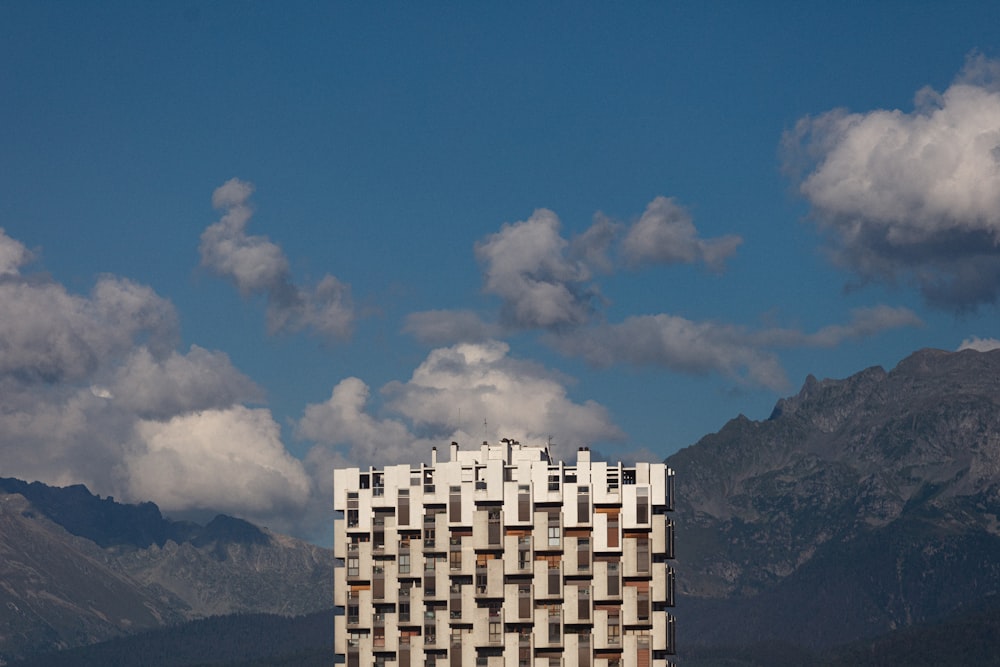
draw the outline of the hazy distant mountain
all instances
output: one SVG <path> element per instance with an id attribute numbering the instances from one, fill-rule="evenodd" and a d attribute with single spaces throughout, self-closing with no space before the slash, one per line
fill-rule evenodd
<path id="1" fill-rule="evenodd" d="M 166 520 L 154 504 L 127 505 L 94 496 L 83 486 L 59 488 L 0 477 L 0 662 L 44 651 L 88 644 L 133 632 L 202 617 L 240 612 L 297 615 L 329 608 L 332 600 L 332 551 L 268 531 L 238 519 L 220 515 L 206 525 Z"/>
<path id="2" fill-rule="evenodd" d="M 812 648 L 826 647 L 994 605 L 1000 585 L 1000 352 L 924 350 L 911 355 L 890 372 L 874 367 L 842 380 L 808 380 L 797 396 L 779 401 L 768 421 L 753 421 L 741 416 L 666 460 L 677 472 L 679 645 L 789 642 Z"/>

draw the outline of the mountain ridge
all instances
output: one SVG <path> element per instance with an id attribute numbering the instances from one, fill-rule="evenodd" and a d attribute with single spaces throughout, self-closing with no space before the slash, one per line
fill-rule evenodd
<path id="1" fill-rule="evenodd" d="M 57 487 L 0 477 L 0 663 L 37 653 L 90 644 L 143 630 L 211 616 L 239 613 L 267 613 L 293 616 L 329 608 L 332 598 L 333 551 L 260 528 L 238 518 L 219 515 L 203 526 L 192 522 L 177 522 L 164 518 L 154 503 L 130 505 L 92 495 L 84 486 Z"/>
<path id="2" fill-rule="evenodd" d="M 680 638 L 689 633 L 699 643 L 749 643 L 760 640 L 788 641 L 815 648 L 842 643 L 951 614 L 1000 589 L 1000 529 L 1000 352 L 926 350 L 915 352 L 889 371 L 873 366 L 841 380 L 808 378 L 797 395 L 779 400 L 767 421 L 753 421 L 742 415 L 666 460 L 678 472 L 676 505 Z"/>

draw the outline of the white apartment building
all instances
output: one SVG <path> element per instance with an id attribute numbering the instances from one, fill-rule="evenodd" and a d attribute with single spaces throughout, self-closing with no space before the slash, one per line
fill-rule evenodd
<path id="1" fill-rule="evenodd" d="M 344 613 L 335 617 L 335 654 L 350 667 L 667 667 L 675 645 L 674 620 L 669 611 L 674 601 L 673 546 L 673 472 L 663 464 L 639 463 L 633 466 L 591 460 L 589 449 L 580 448 L 575 466 L 552 460 L 547 447 L 528 447 L 507 439 L 466 451 L 451 443 L 449 461 L 438 461 L 435 447 L 429 464 L 339 469 L 334 472 L 335 555 L 344 565 L 335 569 L 335 606 Z"/>

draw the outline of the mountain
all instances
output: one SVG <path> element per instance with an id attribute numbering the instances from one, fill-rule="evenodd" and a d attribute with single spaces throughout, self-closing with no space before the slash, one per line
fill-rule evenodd
<path id="1" fill-rule="evenodd" d="M 272 666 L 285 665 L 299 667 L 320 666 L 327 667 L 332 661 L 334 614 L 332 609 L 301 616 L 289 617 L 267 614 L 236 614 L 213 617 L 155 629 L 100 643 L 46 654 L 10 663 L 10 667 L 230 667 Z"/>
<path id="2" fill-rule="evenodd" d="M 679 644 L 693 646 L 745 645 L 762 642 L 784 642 L 810 649 L 821 649 L 955 616 L 971 609 L 1000 607 L 1000 395 L 1000 352 L 922 350 L 901 361 L 890 373 L 876 366 L 839 381 L 808 378 L 798 395 L 779 401 L 767 421 L 753 421 L 741 416 L 666 460 L 677 472 L 676 499 Z"/>
<path id="3" fill-rule="evenodd" d="M 85 645 L 145 630 L 210 616 L 240 613 L 264 613 L 294 616 L 330 608 L 332 597 L 332 551 L 263 529 L 241 520 L 221 514 L 206 525 L 167 520 L 153 503 L 130 505 L 95 496 L 82 486 L 57 487 L 0 477 L 0 663 L 39 653 Z"/>

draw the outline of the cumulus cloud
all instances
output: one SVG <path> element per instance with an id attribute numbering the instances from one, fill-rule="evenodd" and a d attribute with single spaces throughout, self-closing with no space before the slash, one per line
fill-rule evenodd
<path id="1" fill-rule="evenodd" d="M 865 280 L 909 281 L 915 284 L 929 303 L 943 308 L 962 309 L 996 301 L 1000 280 L 1000 65 L 981 56 L 972 56 L 957 79 L 941 94 L 927 88 L 917 93 L 914 111 L 881 110 L 853 114 L 841 109 L 802 119 L 784 138 L 788 166 L 800 170 L 799 192 L 811 203 L 814 220 L 832 237 L 834 257 Z"/>
<path id="2" fill-rule="evenodd" d="M 585 263 L 567 258 L 568 242 L 560 234 L 560 221 L 553 211 L 538 209 L 527 220 L 505 225 L 500 230 L 475 246 L 476 257 L 485 265 L 485 291 L 500 297 L 502 301 L 501 318 L 510 325 L 526 328 L 547 328 L 581 324 L 589 320 L 594 310 L 595 288 L 589 282 L 591 274 Z"/>
<path id="3" fill-rule="evenodd" d="M 136 424 L 137 447 L 125 460 L 130 496 L 154 498 L 166 512 L 207 508 L 258 518 L 281 514 L 305 504 L 310 493 L 310 482 L 301 463 L 286 451 L 280 439 L 280 429 L 268 410 L 235 406 L 220 410 L 208 410 L 179 415 L 166 421 L 142 420 Z"/>
<path id="4" fill-rule="evenodd" d="M 31 259 L 31 255 L 22 243 L 7 236 L 3 228 L 0 228 L 0 277 L 7 275 L 18 275 L 21 266 L 25 264 Z"/>
<path id="5" fill-rule="evenodd" d="M 491 341 L 475 344 L 462 344 L 433 350 L 406 382 L 391 382 L 383 388 L 386 416 L 378 418 L 369 414 L 370 389 L 356 377 L 339 382 L 328 401 L 307 407 L 296 433 L 323 446 L 309 457 L 320 462 L 335 446 L 343 459 L 359 464 L 404 462 L 426 458 L 431 446 L 452 440 L 474 445 L 483 440 L 495 441 L 501 437 L 511 437 L 526 443 L 543 443 L 551 436 L 564 443 L 578 446 L 619 439 L 623 436 L 603 406 L 591 401 L 576 403 L 568 397 L 565 379 L 535 364 L 511 358 L 507 343 Z"/>
<path id="6" fill-rule="evenodd" d="M 72 295 L 60 284 L 38 280 L 0 280 L 0 302 L 4 315 L 0 320 L 0 375 L 10 375 L 21 379 L 51 382 L 78 380 L 95 371 L 103 361 L 128 350 L 140 340 L 157 353 L 162 353 L 176 342 L 178 335 L 177 315 L 172 305 L 148 288 L 120 278 L 105 276 L 98 281 L 89 296 Z"/>
<path id="7" fill-rule="evenodd" d="M 672 198 L 660 196 L 653 200 L 636 223 L 630 227 L 622 242 L 622 253 L 629 264 L 635 266 L 654 263 L 686 263 L 703 262 L 712 269 L 720 272 L 726 259 L 735 253 L 742 240 L 739 236 L 729 235 L 716 239 L 705 240 L 698 237 L 691 215 Z"/>
<path id="8" fill-rule="evenodd" d="M 501 297 L 500 323 L 509 328 L 535 328 L 555 330 L 584 325 L 592 321 L 602 302 L 599 289 L 593 279 L 596 273 L 611 273 L 624 265 L 633 268 L 652 264 L 703 263 L 713 270 L 722 271 L 725 262 L 743 241 L 739 236 L 730 235 L 715 239 L 701 239 L 689 213 L 672 198 L 659 196 L 650 202 L 638 220 L 630 226 L 617 222 L 601 213 L 596 214 L 592 226 L 570 239 L 562 237 L 560 220 L 553 211 L 538 209 L 526 220 L 502 226 L 501 230 L 476 244 L 475 253 L 484 266 L 485 292 Z"/>
<path id="9" fill-rule="evenodd" d="M 246 227 L 254 211 L 248 202 L 253 192 L 253 184 L 234 178 L 216 189 L 212 196 L 213 207 L 223 211 L 222 219 L 205 229 L 201 236 L 200 251 L 202 265 L 215 273 L 232 281 L 244 296 L 264 296 L 267 300 L 267 322 L 270 333 L 293 332 L 307 330 L 329 339 L 345 339 L 350 336 L 355 318 L 349 286 L 330 275 L 324 276 L 314 288 L 307 288 L 294 284 L 290 272 L 289 263 L 282 249 L 266 237 L 247 234 Z"/>
<path id="10" fill-rule="evenodd" d="M 993 338 L 981 338 L 977 336 L 973 336 L 964 340 L 958 348 L 958 351 L 969 349 L 975 350 L 981 352 L 986 352 L 1000 348 L 1000 340 Z"/>
<path id="11" fill-rule="evenodd" d="M 220 409 L 245 401 L 263 400 L 263 392 L 257 385 L 233 366 L 227 355 L 193 345 L 185 355 L 173 351 L 161 358 L 157 358 L 145 347 L 136 348 L 116 370 L 110 385 L 104 388 L 104 397 L 113 398 L 126 410 L 145 419 L 163 419 L 197 410 Z"/>
<path id="12" fill-rule="evenodd" d="M 280 441 L 278 428 L 267 410 L 246 408 L 242 403 L 260 400 L 263 392 L 222 353 L 192 345 L 186 352 L 177 351 L 180 325 L 173 305 L 150 288 L 119 277 L 102 275 L 87 294 L 75 294 L 47 277 L 22 273 L 29 256 L 20 243 L 0 233 L 0 406 L 0 451 L 4 474 L 61 485 L 84 483 L 95 492 L 134 501 L 152 500 L 168 511 L 193 507 L 230 511 L 260 521 L 283 514 L 295 521 L 311 485 L 301 464 L 289 456 Z"/>

